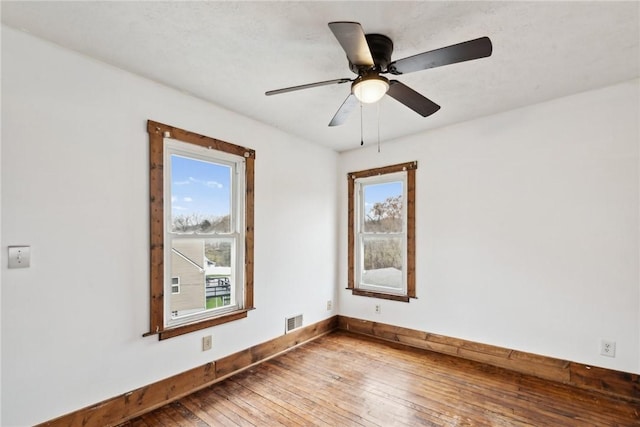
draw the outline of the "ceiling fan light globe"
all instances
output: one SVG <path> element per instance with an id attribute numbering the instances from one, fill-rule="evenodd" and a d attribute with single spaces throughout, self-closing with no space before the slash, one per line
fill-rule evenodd
<path id="1" fill-rule="evenodd" d="M 363 79 L 355 82 L 352 89 L 353 93 L 360 102 L 367 104 L 379 101 L 387 92 L 389 88 L 388 80 L 382 77 Z"/>

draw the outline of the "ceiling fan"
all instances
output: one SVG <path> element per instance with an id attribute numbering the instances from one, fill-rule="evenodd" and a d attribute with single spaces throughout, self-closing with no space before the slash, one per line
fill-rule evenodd
<path id="1" fill-rule="evenodd" d="M 487 36 L 415 55 L 391 62 L 393 43 L 389 37 L 379 34 L 365 34 L 360 24 L 356 22 L 330 22 L 329 27 L 346 53 L 350 70 L 358 76 L 354 79 L 341 78 L 268 91 L 264 94 L 272 95 L 327 85 L 351 82 L 351 91 L 330 122 L 329 127 L 343 124 L 354 107 L 359 103 L 376 103 L 386 94 L 423 116 L 427 117 L 439 110 L 440 106 L 397 80 L 388 79 L 380 74 L 399 75 L 441 66 L 490 56 L 492 52 L 492 43 Z"/>

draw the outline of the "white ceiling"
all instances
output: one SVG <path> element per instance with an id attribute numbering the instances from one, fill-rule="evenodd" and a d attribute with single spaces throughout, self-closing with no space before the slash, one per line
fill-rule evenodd
<path id="1" fill-rule="evenodd" d="M 443 107 L 435 114 L 425 119 L 387 96 L 379 104 L 379 132 L 382 143 L 399 137 L 635 78 L 640 76 L 640 2 L 375 2 L 371 1 L 331 2 L 24 2 L 2 1 L 2 22 L 113 65 L 186 92 L 308 140 L 341 151 L 360 147 L 360 114 L 357 109 L 343 126 L 329 128 L 328 123 L 349 92 L 349 84 L 326 86 L 266 97 L 264 91 L 343 77 L 353 78 L 343 51 L 326 24 L 332 21 L 360 21 L 366 33 L 382 33 L 394 40 L 393 60 L 487 35 L 494 43 L 491 57 L 408 74 L 397 78 Z M 365 144 L 378 142 L 378 105 L 363 109 Z"/>

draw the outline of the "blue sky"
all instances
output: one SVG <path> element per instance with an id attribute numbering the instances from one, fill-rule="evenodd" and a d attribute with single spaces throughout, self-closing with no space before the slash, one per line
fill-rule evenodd
<path id="1" fill-rule="evenodd" d="M 171 198 L 172 216 L 198 214 L 205 218 L 223 216 L 229 214 L 230 206 L 230 184 L 231 168 L 224 165 L 173 155 L 171 155 Z"/>
<path id="2" fill-rule="evenodd" d="M 364 198 L 366 212 L 369 212 L 375 203 L 382 202 L 391 196 L 402 195 L 402 181 L 396 181 L 394 182 L 366 185 L 365 190 Z"/>

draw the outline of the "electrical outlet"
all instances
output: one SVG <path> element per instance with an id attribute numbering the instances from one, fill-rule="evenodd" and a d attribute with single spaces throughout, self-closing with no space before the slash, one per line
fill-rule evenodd
<path id="1" fill-rule="evenodd" d="M 601 340 L 600 354 L 604 356 L 613 357 L 615 357 L 616 346 L 616 342 L 614 341 L 603 340 L 605 339 Z"/>
<path id="2" fill-rule="evenodd" d="M 381 314 L 381 306 L 380 304 L 376 304 L 375 307 L 375 313 L 377 314 Z"/>
<path id="3" fill-rule="evenodd" d="M 211 349 L 212 347 L 212 336 L 210 335 L 206 336 L 205 335 L 202 339 L 202 351 L 206 351 Z"/>
<path id="4" fill-rule="evenodd" d="M 328 311 L 332 310 L 332 300 L 327 300 L 326 306 L 326 310 Z"/>

